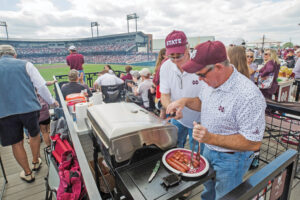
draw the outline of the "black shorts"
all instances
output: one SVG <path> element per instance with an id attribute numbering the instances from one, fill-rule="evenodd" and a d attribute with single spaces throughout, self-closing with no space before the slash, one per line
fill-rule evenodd
<path id="1" fill-rule="evenodd" d="M 31 113 L 20 114 L 14 115 L 3 118 L 0 119 L 0 139 L 2 146 L 6 146 L 15 144 L 23 140 L 24 136 L 23 127 L 27 129 L 31 137 L 35 137 L 40 131 L 39 124 L 38 119 L 39 121 L 39 111 L 29 112 Z"/>
<path id="2" fill-rule="evenodd" d="M 46 125 L 50 124 L 50 116 L 49 118 L 38 123 L 41 125 Z"/>

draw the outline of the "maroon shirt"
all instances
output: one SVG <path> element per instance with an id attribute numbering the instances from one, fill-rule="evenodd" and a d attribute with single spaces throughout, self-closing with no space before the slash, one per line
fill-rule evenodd
<path id="1" fill-rule="evenodd" d="M 123 81 L 128 80 L 132 80 L 132 75 L 129 73 L 128 73 L 121 78 Z"/>
<path id="2" fill-rule="evenodd" d="M 278 84 L 277 80 L 279 71 L 280 69 L 280 65 L 275 62 L 271 60 L 264 65 L 264 67 L 260 69 L 259 74 L 262 77 L 268 76 L 270 73 L 274 73 L 274 77 L 271 88 L 265 89 L 260 89 L 264 96 L 267 98 L 271 99 L 273 94 L 275 94 L 278 88 Z"/>
<path id="3" fill-rule="evenodd" d="M 70 69 L 83 70 L 82 66 L 84 63 L 84 59 L 82 54 L 79 54 L 75 52 L 73 53 L 72 53 L 66 57 L 67 64 L 70 66 Z"/>

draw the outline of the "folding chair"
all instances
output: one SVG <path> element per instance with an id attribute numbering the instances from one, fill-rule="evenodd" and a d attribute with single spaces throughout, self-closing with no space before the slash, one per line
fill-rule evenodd
<path id="1" fill-rule="evenodd" d="M 58 167 L 51 153 L 51 149 L 50 147 L 46 147 L 44 150 L 45 157 L 46 163 L 48 167 L 48 173 L 46 177 L 45 176 L 46 194 L 45 200 L 52 200 L 52 198 L 53 196 L 56 200 L 56 193 L 59 186 L 60 179 L 59 178 L 58 171 Z"/>
<path id="2" fill-rule="evenodd" d="M 8 183 L 4 168 L 1 157 L 1 153 L 0 156 L 0 163 L 3 176 L 4 181 L 1 192 L 0 196 L 0 200 L 2 200 L 2 197 L 4 193 L 7 182 Z"/>

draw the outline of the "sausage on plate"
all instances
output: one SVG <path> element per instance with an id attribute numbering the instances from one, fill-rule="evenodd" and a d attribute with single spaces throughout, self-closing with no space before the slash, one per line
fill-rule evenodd
<path id="1" fill-rule="evenodd" d="M 170 158 L 166 160 L 169 165 L 175 169 L 178 170 L 182 172 L 186 172 L 184 168 L 183 168 L 179 165 L 176 163 L 172 161 L 171 160 Z"/>

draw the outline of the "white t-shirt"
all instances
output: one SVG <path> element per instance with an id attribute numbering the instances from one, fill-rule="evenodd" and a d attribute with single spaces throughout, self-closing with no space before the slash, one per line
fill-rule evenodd
<path id="1" fill-rule="evenodd" d="M 203 81 L 199 81 L 199 76 L 185 72 L 181 73 L 177 66 L 169 59 L 163 63 L 160 70 L 160 92 L 163 94 L 170 94 L 171 101 L 174 101 L 184 97 L 198 97 L 199 93 L 201 93 L 201 89 L 205 83 Z M 200 122 L 200 112 L 194 111 L 186 107 L 182 110 L 183 118 L 178 120 L 181 124 L 189 128 L 193 128 L 193 121 Z"/>
<path id="2" fill-rule="evenodd" d="M 124 83 L 124 81 L 116 76 L 108 73 L 106 73 L 104 74 L 97 78 L 98 79 L 94 82 L 97 83 L 100 87 L 101 85 L 103 86 L 112 85 L 116 85 Z"/>
<path id="3" fill-rule="evenodd" d="M 206 85 L 203 88 L 202 93 L 199 94 L 199 98 L 202 102 L 201 113 L 201 124 L 208 129 L 209 132 L 221 135 L 225 135 L 242 134 L 247 140 L 254 141 L 260 141 L 262 140 L 265 128 L 265 115 L 266 103 L 264 97 L 257 86 L 249 79 L 240 73 L 233 67 L 234 71 L 227 81 L 217 88 L 213 88 Z M 207 147 L 213 150 L 223 152 L 231 152 L 235 150 L 227 149 L 212 145 L 205 144 Z"/>
<path id="4" fill-rule="evenodd" d="M 49 90 L 46 85 L 46 82 L 37 69 L 32 63 L 28 62 L 27 62 L 26 66 L 26 70 L 32 82 L 34 87 L 36 88 L 38 93 L 47 103 L 51 105 L 52 104 L 56 101 L 55 100 L 52 96 Z"/>
<path id="5" fill-rule="evenodd" d="M 144 107 L 147 108 L 149 107 L 149 103 L 148 92 L 152 85 L 152 81 L 151 79 L 147 79 L 143 81 L 139 84 L 138 85 L 137 91 L 142 98 Z"/>

